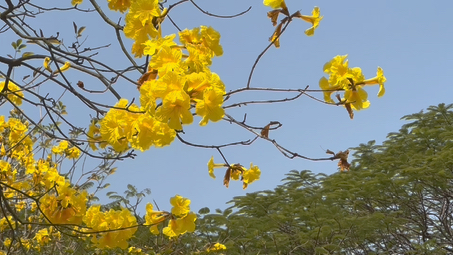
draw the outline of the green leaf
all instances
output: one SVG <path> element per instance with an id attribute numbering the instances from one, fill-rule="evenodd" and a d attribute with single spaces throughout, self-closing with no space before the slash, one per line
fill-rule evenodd
<path id="1" fill-rule="evenodd" d="M 35 54 L 32 52 L 25 52 L 22 54 L 22 58 L 25 58 L 33 56 Z"/>
<path id="2" fill-rule="evenodd" d="M 82 34 L 86 28 L 87 27 L 83 26 L 82 27 L 81 26 L 77 32 L 77 37 L 81 37 L 82 35 Z"/>
<path id="3" fill-rule="evenodd" d="M 203 207 L 205 208 L 202 208 L 197 212 L 202 215 L 210 213 L 210 209 L 207 207 Z"/>

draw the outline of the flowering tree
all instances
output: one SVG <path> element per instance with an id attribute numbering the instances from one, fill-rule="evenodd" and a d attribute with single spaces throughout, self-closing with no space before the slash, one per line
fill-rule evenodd
<path id="1" fill-rule="evenodd" d="M 106 179 L 117 169 L 112 166 L 116 161 L 135 157 L 134 150 L 144 151 L 170 145 L 176 138 L 189 146 L 211 148 L 218 152 L 224 162 L 215 164 L 212 157 L 208 164 L 209 176 L 214 177 L 214 168 L 225 168 L 224 185 L 228 187 L 230 180 L 241 180 L 244 188 L 260 178 L 260 168 L 252 163 L 248 169 L 240 163 L 230 163 L 222 151 L 223 147 L 251 144 L 258 139 L 270 141 L 285 157 L 315 160 L 338 160 L 342 172 L 349 169 L 348 152 L 328 152 L 333 156 L 312 159 L 287 149 L 276 141 L 269 138 L 269 132 L 282 126 L 277 120 L 263 127 L 250 126 L 245 120 L 237 120 L 228 114 L 229 109 L 249 104 L 287 102 L 306 96 L 317 100 L 313 93 L 324 92 L 324 103 L 344 106 L 352 119 L 354 111 L 370 107 L 364 86 L 380 84 L 379 96 L 383 96 L 385 79 L 382 69 L 378 68 L 376 78 L 366 79 L 358 67 L 350 68 L 345 56 L 336 56 L 323 67 L 328 77 L 321 78 L 319 85 L 321 89 L 310 90 L 306 88 L 285 89 L 252 87 L 250 83 L 254 71 L 262 56 L 273 46 L 280 47 L 279 39 L 293 21 L 300 19 L 311 24 L 304 34 L 312 37 L 322 18 L 319 7 L 314 7 L 311 15 L 304 15 L 299 11 L 291 13 L 283 0 L 265 0 L 263 4 L 273 9 L 267 14 L 275 28 L 268 45 L 257 58 L 251 70 L 247 84 L 242 88 L 229 91 L 219 75 L 210 70 L 213 59 L 223 54 L 219 33 L 213 27 L 203 25 L 192 29 L 181 29 L 169 18 L 172 11 L 186 4 L 191 4 L 207 15 L 224 18 L 207 12 L 191 0 L 172 1 L 144 0 L 108 0 L 108 6 L 93 0 L 74 0 L 70 3 L 58 3 L 57 7 L 40 6 L 28 0 L 5 0 L 5 5 L 1 5 L 2 37 L 12 35 L 21 38 L 12 42 L 12 53 L 0 57 L 2 65 L 0 86 L 2 106 L 10 111 L 8 116 L 1 116 L 0 221 L 2 248 L 7 253 L 23 252 L 92 252 L 96 250 L 110 250 L 141 253 L 130 246 L 130 240 L 145 227 L 154 235 L 163 235 L 175 241 L 182 234 L 195 231 L 196 214 L 190 211 L 190 199 L 176 195 L 170 199 L 172 211 L 161 211 L 148 202 L 146 212 L 142 218 L 135 209 L 148 191 L 138 192 L 131 184 L 126 198 L 111 194 L 119 203 L 103 206 L 96 204 L 96 193 L 107 186 Z M 125 60 L 120 63 L 105 63 L 97 53 L 107 51 L 110 45 L 84 46 L 88 40 L 84 35 L 85 27 L 80 27 L 74 22 L 74 39 L 63 38 L 58 34 L 48 34 L 35 26 L 29 19 L 43 17 L 54 12 L 62 12 L 74 14 L 91 12 L 97 14 L 116 35 L 118 49 L 112 54 L 122 54 Z M 183 138 L 184 127 L 193 123 L 195 115 L 201 117 L 200 126 L 219 121 L 230 122 L 253 134 L 253 139 L 219 145 L 194 144 Z M 289 98 L 261 101 L 256 100 L 227 104 L 228 100 L 246 91 L 292 92 L 294 96 Z M 118 80 L 133 84 L 140 91 L 139 103 L 125 98 L 114 88 Z M 66 113 L 71 112 L 84 113 L 92 118 L 85 123 L 79 123 L 75 116 Z M 100 163 L 88 171 L 84 166 L 82 156 Z M 205 252 L 223 249 L 221 244 L 207 244 Z M 164 22 L 173 22 L 175 34 L 162 28 Z M 66 93 L 71 95 L 69 108 L 61 100 Z M 247 14 L 247 10 L 225 18 L 232 18 Z M 131 48 L 126 48 L 125 39 L 134 41 Z M 111 17 L 120 15 L 119 22 L 114 22 Z M 330 95 L 335 92 L 338 101 L 334 101 Z M 131 197 L 137 198 L 135 204 L 129 201 Z M 39 115 L 30 113 L 39 108 Z"/>

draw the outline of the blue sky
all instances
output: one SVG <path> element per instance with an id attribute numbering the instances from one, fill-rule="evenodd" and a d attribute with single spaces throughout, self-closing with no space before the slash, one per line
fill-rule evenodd
<path id="1" fill-rule="evenodd" d="M 348 54 L 349 65 L 360 67 L 367 78 L 375 77 L 377 66 L 383 67 L 387 80 L 385 97 L 377 98 L 378 86 L 367 87 L 371 108 L 355 113 L 355 120 L 350 120 L 345 108 L 322 104 L 304 96 L 295 101 L 277 104 L 255 105 L 227 110 L 228 114 L 240 120 L 246 112 L 248 125 L 263 126 L 270 121 L 280 121 L 283 125 L 278 131 L 271 131 L 270 137 L 286 148 L 305 156 L 314 158 L 327 157 L 325 150 L 340 151 L 374 139 L 380 144 L 389 132 L 397 131 L 402 124 L 401 117 L 440 103 L 450 103 L 453 90 L 450 78 L 453 61 L 451 42 L 453 38 L 452 18 L 453 1 L 437 1 L 435 5 L 422 1 L 359 1 L 305 1 L 287 0 L 287 5 L 291 13 L 300 10 L 302 14 L 310 14 L 314 6 L 319 6 L 324 17 L 313 37 L 307 37 L 304 32 L 310 25 L 302 20 L 295 20 L 281 37 L 281 49 L 271 48 L 262 58 L 255 71 L 251 86 L 271 88 L 303 88 L 308 85 L 313 89 L 317 89 L 319 80 L 323 75 L 322 66 L 336 55 Z M 222 150 L 230 163 L 240 163 L 247 167 L 252 162 L 260 167 L 262 172 L 261 179 L 243 190 L 240 182 L 232 182 L 228 189 L 222 185 L 223 169 L 216 170 L 217 180 L 209 177 L 206 164 L 212 155 L 217 163 L 223 161 L 216 150 L 189 147 L 176 140 L 171 146 L 139 153 L 135 160 L 126 160 L 117 164 L 118 170 L 110 179 L 111 186 L 107 191 L 123 192 L 129 183 L 140 189 L 149 188 L 153 191 L 150 197 L 145 198 L 142 209 L 147 201 L 155 200 L 161 209 L 170 209 L 169 198 L 177 194 L 190 198 L 195 211 L 205 206 L 223 209 L 227 207 L 225 203 L 234 197 L 261 190 L 273 189 L 289 170 L 310 170 L 330 174 L 337 171 L 336 161 L 312 162 L 307 160 L 286 158 L 268 141 L 259 139 L 250 146 L 237 146 Z M 246 15 L 232 19 L 220 19 L 204 15 L 189 3 L 185 3 L 173 9 L 170 15 L 179 27 L 189 29 L 203 25 L 211 26 L 220 32 L 224 55 L 213 60 L 212 70 L 218 74 L 226 85 L 227 91 L 245 87 L 253 63 L 260 52 L 267 46 L 274 29 L 266 14 L 271 9 L 262 5 L 262 1 L 232 0 L 228 1 L 198 0 L 197 4 L 211 13 L 228 16 L 253 7 Z M 44 31 L 51 34 L 57 32 L 71 40 L 72 20 L 80 26 L 86 26 L 86 45 L 92 46 L 112 43 L 111 47 L 98 55 L 99 59 L 118 67 L 127 65 L 116 46 L 112 29 L 106 28 L 95 14 L 66 14 L 52 13 L 53 18 L 38 20 Z M 196 143 L 213 145 L 255 138 L 253 134 L 235 125 L 225 122 L 211 123 L 205 127 L 198 126 L 198 116 L 193 125 L 185 127 L 184 139 Z M 73 115 L 80 126 L 88 126 L 89 115 L 76 106 L 77 102 L 68 94 L 62 99 L 68 106 L 69 116 Z M 231 101 L 272 99 L 289 97 L 293 94 L 245 92 L 232 98 Z M 126 81 L 119 81 L 115 86 L 122 96 L 130 100 L 139 97 L 138 91 Z M 10 43 L 18 38 L 7 32 L 0 41 L 1 55 L 12 54 Z M 163 34 L 175 34 L 176 30 L 167 19 L 163 26 Z M 115 101 L 113 97 L 88 95 L 113 105 Z M 89 8 L 89 1 L 85 1 L 80 7 Z M 322 99 L 322 93 L 311 93 L 316 97 Z M 77 74 L 66 73 L 76 81 Z M 129 76 L 136 80 L 140 75 L 136 73 Z M 0 66 L 1 71 L 6 72 L 6 66 Z"/>

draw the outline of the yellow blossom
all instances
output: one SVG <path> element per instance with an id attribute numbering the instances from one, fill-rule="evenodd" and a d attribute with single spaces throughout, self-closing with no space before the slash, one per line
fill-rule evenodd
<path id="1" fill-rule="evenodd" d="M 155 235 L 159 235 L 158 225 L 164 221 L 169 215 L 163 212 L 157 211 L 153 211 L 153 205 L 149 203 L 146 206 L 146 213 L 145 218 L 146 222 L 145 225 L 149 225 L 150 227 L 150 232 Z"/>
<path id="2" fill-rule="evenodd" d="M 136 225 L 137 225 L 136 219 L 128 209 L 124 208 L 120 210 L 111 210 L 107 212 L 101 212 L 99 204 L 89 208 L 83 219 L 88 228 L 95 232 L 97 231 L 107 231 L 99 234 L 94 234 L 91 240 L 97 247 L 102 249 L 107 248 L 114 248 L 118 247 L 122 249 L 126 249 L 129 246 L 128 241 L 133 236 L 137 229 Z"/>
<path id="3" fill-rule="evenodd" d="M 270 7 L 274 9 L 283 8 L 281 9 L 286 9 L 287 7 L 284 0 L 264 0 L 263 3 L 266 6 Z"/>
<path id="4" fill-rule="evenodd" d="M 39 251 L 39 249 L 40 246 L 44 246 L 46 244 L 50 241 L 49 233 L 47 228 L 45 228 L 40 230 L 35 234 L 34 240 L 35 239 L 38 243 L 39 245 L 37 246 Z"/>
<path id="5" fill-rule="evenodd" d="M 183 234 L 187 232 L 191 233 L 194 232 L 195 228 L 196 215 L 192 212 L 189 213 L 183 217 L 176 220 L 176 224 L 178 225 L 178 232 L 181 234 Z"/>
<path id="6" fill-rule="evenodd" d="M 163 100 L 162 106 L 157 110 L 156 115 L 163 122 L 168 124 L 170 128 L 177 130 L 182 130 L 182 124 L 191 124 L 193 121 L 193 117 L 190 111 L 190 97 L 183 91 L 173 91 L 168 93 Z"/>
<path id="7" fill-rule="evenodd" d="M 183 216 L 190 212 L 190 200 L 179 195 L 175 195 L 177 196 L 171 198 L 170 201 L 170 202 L 173 207 L 171 211 L 173 215 L 179 216 Z"/>
<path id="8" fill-rule="evenodd" d="M 5 229 L 9 229 L 11 224 L 14 230 L 16 227 L 16 221 L 14 220 L 13 219 L 11 215 L 6 219 L 4 216 L 1 220 L 0 218 L 0 230 L 2 233 Z"/>
<path id="9" fill-rule="evenodd" d="M 378 97 L 380 97 L 384 95 L 385 93 L 384 83 L 386 82 L 386 79 L 384 75 L 383 69 L 380 67 L 378 67 L 377 72 L 377 76 L 373 78 L 369 79 L 363 81 L 363 84 L 368 85 L 370 85 L 379 84 L 380 86 L 378 94 Z"/>
<path id="10" fill-rule="evenodd" d="M 149 68 L 152 69 L 158 70 L 158 72 L 161 77 L 170 72 L 178 74 L 184 73 L 185 69 L 184 64 L 182 61 L 182 53 L 181 49 L 177 48 L 170 47 L 167 45 L 163 45 L 157 53 L 153 57 L 149 64 Z"/>
<path id="11" fill-rule="evenodd" d="M 215 168 L 225 167 L 225 164 L 218 164 L 214 163 L 214 157 L 212 156 L 208 163 L 209 176 L 210 175 L 214 180 L 215 178 L 214 171 L 214 167 Z"/>
<path id="12" fill-rule="evenodd" d="M 176 44 L 173 39 L 177 36 L 175 34 L 171 34 L 164 37 L 163 38 L 159 36 L 158 38 L 153 39 L 149 40 L 144 43 L 145 48 L 144 49 L 144 53 L 145 55 L 149 55 L 151 56 L 155 54 L 164 46 L 171 48 L 172 46 L 176 46 Z"/>
<path id="13" fill-rule="evenodd" d="M 24 95 L 21 88 L 19 87 L 11 81 L 8 82 L 8 87 L 9 88 L 5 89 L 5 81 L 1 81 L 3 82 L 0 82 L 0 91 L 2 94 L 7 96 L 7 97 L 10 101 L 18 106 L 20 106 L 22 103 L 22 99 L 24 96 Z"/>
<path id="14" fill-rule="evenodd" d="M 357 88 L 356 90 L 347 90 L 344 95 L 344 99 L 345 99 L 347 103 L 350 103 L 353 109 L 356 110 L 360 110 L 368 108 L 370 106 L 370 102 L 367 99 L 368 95 L 367 95 L 366 91 L 361 88 Z"/>
<path id="15" fill-rule="evenodd" d="M 243 189 L 247 188 L 248 185 L 257 180 L 259 180 L 261 172 L 258 166 L 254 166 L 251 162 L 249 169 L 243 172 L 242 176 L 243 182 Z"/>
<path id="16" fill-rule="evenodd" d="M 72 0 L 71 4 L 74 6 L 76 5 L 80 5 L 83 1 L 84 0 Z"/>
<path id="17" fill-rule="evenodd" d="M 226 246 L 222 244 L 218 243 L 215 243 L 214 245 L 206 250 L 208 252 L 213 252 L 222 250 L 226 250 Z"/>
<path id="18" fill-rule="evenodd" d="M 119 11 L 122 13 L 123 13 L 129 8 L 131 4 L 131 0 L 108 0 L 108 5 L 110 10 Z"/>
<path id="19" fill-rule="evenodd" d="M 129 149 L 129 142 L 135 134 L 135 130 L 133 130 L 132 125 L 139 116 L 139 109 L 136 105 L 132 105 L 128 106 L 128 102 L 126 99 L 122 99 L 114 106 L 116 107 L 109 110 L 109 111 L 101 121 L 100 124 L 100 132 L 102 139 L 112 146 L 115 151 L 120 152 L 124 151 Z"/>
<path id="20" fill-rule="evenodd" d="M 204 93 L 203 100 L 198 101 L 196 107 L 196 111 L 197 115 L 204 117 L 200 122 L 200 126 L 205 126 L 209 121 L 216 122 L 220 120 L 224 117 L 224 109 L 222 108 L 224 91 L 218 90 L 219 89 L 209 88 Z"/>
<path id="21" fill-rule="evenodd" d="M 323 16 L 320 16 L 320 11 L 319 7 L 314 7 L 313 11 L 311 16 L 303 15 L 302 16 L 299 12 L 295 17 L 301 18 L 303 20 L 307 22 L 312 24 L 312 27 L 308 28 L 310 29 L 305 30 L 305 34 L 308 36 L 310 36 L 314 35 L 314 33 L 315 29 L 319 26 L 319 22 L 323 19 Z"/>
<path id="22" fill-rule="evenodd" d="M 177 223 L 175 219 L 170 219 L 168 225 L 168 226 L 163 229 L 163 234 L 169 237 L 170 238 L 175 237 L 181 234 L 178 231 L 178 227 Z"/>
<path id="23" fill-rule="evenodd" d="M 87 195 L 87 191 L 79 192 L 70 187 L 68 181 L 65 184 L 57 186 L 58 195 L 56 194 L 52 194 L 46 193 L 40 200 L 41 204 L 41 208 L 47 219 L 53 224 L 80 224 L 84 215 L 86 211 Z"/>
<path id="24" fill-rule="evenodd" d="M 65 62 L 65 64 L 64 65 L 60 67 L 60 71 L 63 72 L 69 69 L 71 66 L 70 62 Z"/>
<path id="25" fill-rule="evenodd" d="M 44 60 L 43 65 L 45 69 L 51 73 L 53 72 L 50 66 L 51 59 L 48 57 L 47 56 Z M 74 2 L 77 2 L 77 0 L 74 1 L 74 0 L 73 1 L 73 5 L 75 5 Z M 79 4 L 78 2 L 77 4 Z"/>

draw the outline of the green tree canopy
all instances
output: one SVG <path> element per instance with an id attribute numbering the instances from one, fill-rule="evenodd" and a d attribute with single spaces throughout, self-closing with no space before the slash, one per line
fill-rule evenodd
<path id="1" fill-rule="evenodd" d="M 349 172 L 339 172 L 331 175 L 315 174 L 307 170 L 301 171 L 291 170 L 281 185 L 272 190 L 261 191 L 233 198 L 231 207 L 225 211 L 207 215 L 208 210 L 201 210 L 205 215 L 199 221 L 198 238 L 206 238 L 212 242 L 220 242 L 226 244 L 229 254 L 446 254 L 453 251 L 452 223 L 453 173 L 453 104 L 428 107 L 427 111 L 405 116 L 401 119 L 408 121 L 398 132 L 390 133 L 381 146 L 372 141 L 354 148 L 354 159 Z"/>

